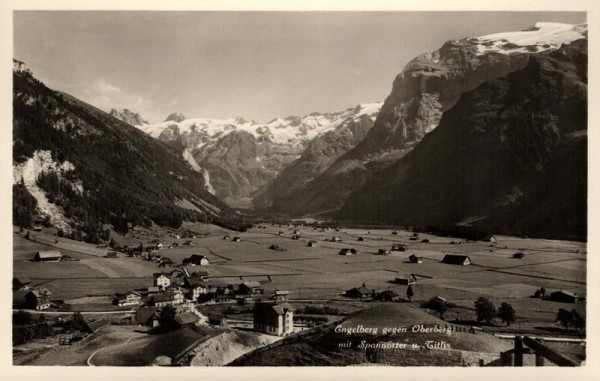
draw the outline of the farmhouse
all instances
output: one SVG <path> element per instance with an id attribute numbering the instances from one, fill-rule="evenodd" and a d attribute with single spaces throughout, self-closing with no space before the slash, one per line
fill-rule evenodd
<path id="1" fill-rule="evenodd" d="M 512 257 L 514 258 L 521 259 L 525 257 L 525 254 L 521 252 L 516 252 L 518 253 L 514 253 Z"/>
<path id="2" fill-rule="evenodd" d="M 392 231 L 392 233 L 390 234 L 394 235 L 398 235 L 398 231 Z"/>
<path id="3" fill-rule="evenodd" d="M 233 241 L 236 242 L 240 242 L 241 241 L 240 237 L 237 237 L 237 236 L 233 238 Z"/>
<path id="4" fill-rule="evenodd" d="M 152 296 L 152 301 L 155 307 L 163 307 L 167 305 L 176 305 L 184 303 L 184 297 L 182 292 L 178 291 L 170 291 Z"/>
<path id="5" fill-rule="evenodd" d="M 60 251 L 54 250 L 50 250 L 48 251 L 37 251 L 34 257 L 34 261 L 39 262 L 54 262 L 59 261 L 62 259 L 62 255 Z"/>
<path id="6" fill-rule="evenodd" d="M 208 322 L 210 325 L 217 326 L 224 326 L 225 324 L 225 320 L 223 315 L 218 313 L 210 313 L 208 316 Z"/>
<path id="7" fill-rule="evenodd" d="M 362 242 L 362 241 L 366 241 L 367 240 L 363 237 L 359 237 L 357 240 L 357 241 Z"/>
<path id="8" fill-rule="evenodd" d="M 291 239 L 294 240 L 298 240 L 300 239 L 300 235 L 295 234 L 293 235 L 292 235 Z"/>
<path id="9" fill-rule="evenodd" d="M 109 258 L 116 258 L 118 257 L 118 253 L 115 251 L 109 251 L 108 253 L 107 251 L 106 257 Z"/>
<path id="10" fill-rule="evenodd" d="M 429 239 L 424 239 L 420 242 L 423 243 L 430 243 Z"/>
<path id="11" fill-rule="evenodd" d="M 262 286 L 259 282 L 253 281 L 245 281 L 239 285 L 239 293 L 245 295 L 254 295 L 263 294 L 264 290 Z"/>
<path id="12" fill-rule="evenodd" d="M 346 291 L 344 295 L 347 297 L 354 298 L 365 298 L 370 297 L 372 296 L 372 292 L 370 289 L 366 288 L 365 283 L 360 287 L 356 287 Z"/>
<path id="13" fill-rule="evenodd" d="M 189 246 L 193 246 L 193 242 L 190 240 L 188 240 L 184 242 L 184 245 Z"/>
<path id="14" fill-rule="evenodd" d="M 201 318 L 192 312 L 184 312 L 184 313 L 176 315 L 175 317 L 175 321 L 178 326 L 181 327 L 189 326 L 193 326 L 199 323 Z"/>
<path id="15" fill-rule="evenodd" d="M 391 250 L 394 251 L 406 251 L 406 245 L 397 243 L 395 243 L 394 245 L 393 243 Z"/>
<path id="16" fill-rule="evenodd" d="M 222 238 L 225 240 L 229 240 L 230 239 L 230 235 L 226 235 Z"/>
<path id="17" fill-rule="evenodd" d="M 310 240 L 307 245 L 307 246 L 311 247 L 315 247 L 318 246 L 317 241 L 313 240 Z"/>
<path id="18" fill-rule="evenodd" d="M 276 290 L 274 295 L 273 298 L 274 299 L 276 303 L 280 303 L 285 302 L 288 300 L 289 295 L 289 291 L 285 290 Z"/>
<path id="19" fill-rule="evenodd" d="M 395 277 L 394 283 L 400 284 L 403 285 L 408 285 L 417 283 L 417 280 L 413 273 L 409 275 L 399 275 Z"/>
<path id="20" fill-rule="evenodd" d="M 274 244 L 270 246 L 269 249 L 277 251 L 284 251 L 284 249 L 277 245 Z"/>
<path id="21" fill-rule="evenodd" d="M 50 291 L 44 288 L 34 289 L 28 292 L 25 296 L 25 303 L 28 308 L 38 310 L 42 310 L 49 309 L 51 305 L 50 295 L 53 295 Z"/>
<path id="22" fill-rule="evenodd" d="M 137 305 L 142 303 L 141 296 L 141 294 L 137 292 L 133 291 L 129 291 L 125 293 L 120 295 L 119 296 L 118 294 L 113 303 L 121 307 L 122 306 Z"/>
<path id="23" fill-rule="evenodd" d="M 352 248 L 344 248 L 339 251 L 339 255 L 346 255 L 344 256 L 354 255 L 359 253 L 359 250 Z"/>
<path id="24" fill-rule="evenodd" d="M 202 281 L 206 281 L 209 274 L 207 271 L 193 271 L 190 276 L 193 277 L 197 277 L 201 278 Z"/>
<path id="25" fill-rule="evenodd" d="M 387 302 L 391 302 L 396 301 L 400 299 L 400 294 L 393 290 L 387 290 L 376 293 L 373 300 Z"/>
<path id="26" fill-rule="evenodd" d="M 135 323 L 139 326 L 159 327 L 160 322 L 160 308 L 156 307 L 141 307 L 136 309 L 135 316 Z"/>
<path id="27" fill-rule="evenodd" d="M 379 255 L 387 255 L 391 254 L 391 251 L 386 249 L 379 249 L 378 252 Z"/>
<path id="28" fill-rule="evenodd" d="M 580 299 L 577 295 L 568 291 L 562 290 L 551 293 L 548 298 L 553 301 L 561 302 L 566 303 L 577 303 L 581 300 Z"/>
<path id="29" fill-rule="evenodd" d="M 293 315 L 295 308 L 287 302 L 276 304 L 278 303 L 262 302 L 256 304 L 253 313 L 253 324 L 256 331 L 278 336 L 285 336 L 291 334 L 293 331 Z"/>
<path id="30" fill-rule="evenodd" d="M 342 241 L 341 238 L 335 236 L 333 237 L 332 237 L 331 241 L 334 242 L 340 242 Z"/>
<path id="31" fill-rule="evenodd" d="M 423 262 L 423 258 L 417 256 L 413 254 L 409 256 L 409 261 L 412 263 L 421 263 Z"/>
<path id="32" fill-rule="evenodd" d="M 27 282 L 17 279 L 19 278 L 13 277 L 12 286 L 13 291 L 16 291 L 27 290 L 31 289 L 31 282 Z"/>
<path id="33" fill-rule="evenodd" d="M 183 259 L 183 265 L 186 266 L 197 266 L 195 265 L 204 266 L 209 265 L 209 261 L 207 257 L 206 257 L 202 255 L 194 254 L 188 258 Z"/>
<path id="34" fill-rule="evenodd" d="M 443 257 L 442 262 L 447 264 L 464 265 L 468 265 L 472 263 L 469 257 L 465 255 L 460 255 L 448 254 Z"/>
<path id="35" fill-rule="evenodd" d="M 171 285 L 171 280 L 169 274 L 167 274 L 160 272 L 162 273 L 155 273 L 153 274 L 154 280 L 154 285 L 158 287 L 165 288 Z"/>

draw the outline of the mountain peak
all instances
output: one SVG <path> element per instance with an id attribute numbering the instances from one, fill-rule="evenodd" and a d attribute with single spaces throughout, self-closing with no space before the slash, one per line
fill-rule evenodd
<path id="1" fill-rule="evenodd" d="M 179 123 L 185 120 L 186 118 L 184 114 L 182 113 L 178 113 L 174 112 L 176 113 L 171 113 L 165 120 L 165 122 L 169 121 L 173 121 L 177 123 Z"/>
<path id="2" fill-rule="evenodd" d="M 126 108 L 121 112 L 113 108 L 112 108 L 109 114 L 114 117 L 120 120 L 133 126 L 139 126 L 148 124 L 148 122 L 142 118 L 140 114 L 134 112 Z"/>

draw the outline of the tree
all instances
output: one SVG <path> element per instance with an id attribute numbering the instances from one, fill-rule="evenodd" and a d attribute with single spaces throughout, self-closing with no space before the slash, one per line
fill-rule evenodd
<path id="1" fill-rule="evenodd" d="M 545 297 L 546 293 L 546 289 L 542 286 L 540 289 L 540 297 L 543 298 Z"/>
<path id="2" fill-rule="evenodd" d="M 508 326 L 512 325 L 510 324 L 516 321 L 516 313 L 512 306 L 510 304 L 506 303 L 502 303 L 499 309 L 498 310 L 498 317 L 500 317 L 503 322 L 506 322 L 507 326 Z"/>
<path id="3" fill-rule="evenodd" d="M 161 326 L 164 331 L 170 331 L 176 328 L 175 318 L 176 316 L 176 311 L 174 307 L 170 305 L 166 305 L 168 306 L 163 307 L 161 311 L 159 321 Z"/>
<path id="4" fill-rule="evenodd" d="M 561 308 L 558 312 L 557 314 L 556 321 L 560 323 L 567 331 L 572 324 L 573 326 L 573 317 L 572 313 L 566 310 Z"/>
<path id="5" fill-rule="evenodd" d="M 440 319 L 444 320 L 444 314 L 448 309 L 448 305 L 443 299 L 437 298 L 435 298 L 430 300 L 422 306 L 424 307 L 432 309 L 438 312 L 440 316 Z"/>
<path id="6" fill-rule="evenodd" d="M 413 289 L 411 285 L 409 285 L 406 291 L 407 298 L 408 298 L 410 302 L 412 300 L 410 299 L 414 296 L 414 292 Z"/>
<path id="7" fill-rule="evenodd" d="M 16 325 L 25 325 L 32 324 L 34 319 L 33 320 L 32 314 L 26 311 L 20 310 L 19 311 L 14 313 L 13 316 L 13 324 Z"/>
<path id="8" fill-rule="evenodd" d="M 490 324 L 492 320 L 496 315 L 496 309 L 493 303 L 488 299 L 484 297 L 479 297 L 474 303 L 476 311 L 477 319 L 478 322 L 484 321 L 488 324 Z"/>
<path id="9" fill-rule="evenodd" d="M 577 311 L 573 310 L 572 311 L 572 316 L 573 326 L 581 332 L 585 331 L 586 324 L 586 320 L 582 317 L 580 315 Z"/>

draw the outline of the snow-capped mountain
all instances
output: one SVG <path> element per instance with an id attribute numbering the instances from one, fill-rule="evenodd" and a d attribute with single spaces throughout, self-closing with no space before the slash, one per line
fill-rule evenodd
<path id="1" fill-rule="evenodd" d="M 172 120 L 150 125 L 137 125 L 136 127 L 153 137 L 189 151 L 201 169 L 206 170 L 205 177 L 209 178 L 216 195 L 234 205 L 247 205 L 254 192 L 262 188 L 281 173 L 283 169 L 301 156 L 305 149 L 313 139 L 346 126 L 350 123 L 368 120 L 369 129 L 374 122 L 382 103 L 372 103 L 359 105 L 340 112 L 326 113 L 314 113 L 301 117 L 293 116 L 273 119 L 267 123 L 261 124 L 241 118 L 221 119 L 193 118 L 194 119 L 166 118 Z"/>
<path id="2" fill-rule="evenodd" d="M 386 99 L 374 126 L 360 143 L 340 157 L 323 173 L 305 186 L 273 205 L 275 210 L 302 215 L 340 208 L 352 191 L 374 178 L 376 173 L 407 154 L 429 133 L 437 127 L 444 113 L 455 105 L 461 95 L 487 81 L 502 77 L 526 67 L 532 55 L 555 51 L 559 46 L 587 37 L 587 25 L 575 25 L 539 22 L 533 27 L 520 31 L 495 34 L 479 37 L 448 41 L 438 50 L 420 55 L 409 62 L 394 81 L 391 94 Z"/>

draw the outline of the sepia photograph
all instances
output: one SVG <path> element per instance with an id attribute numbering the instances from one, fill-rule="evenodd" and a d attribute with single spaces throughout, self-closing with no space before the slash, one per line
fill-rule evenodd
<path id="1" fill-rule="evenodd" d="M 587 362 L 588 230 L 588 13 L 584 11 L 407 11 L 319 11 L 14 9 L 11 13 L 12 31 L 12 142 L 5 142 L 12 159 L 12 241 L 11 353 L 13 367 L 59 366 L 64 367 L 585 367 Z"/>

